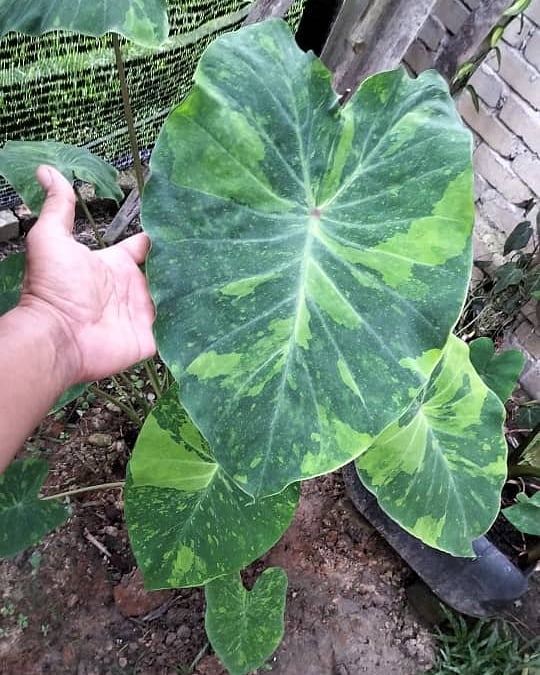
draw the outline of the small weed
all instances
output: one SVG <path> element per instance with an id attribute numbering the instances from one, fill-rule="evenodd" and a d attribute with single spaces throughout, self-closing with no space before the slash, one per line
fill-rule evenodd
<path id="1" fill-rule="evenodd" d="M 2 639 L 8 637 L 9 633 L 9 630 L 4 628 L 0 627 L 0 639 Z"/>
<path id="2" fill-rule="evenodd" d="M 24 629 L 28 628 L 29 622 L 29 620 L 28 616 L 22 613 L 19 613 L 17 619 L 17 624 L 20 628 L 24 630 Z"/>
<path id="3" fill-rule="evenodd" d="M 540 641 L 525 643 L 506 621 L 494 620 L 481 620 L 471 623 L 460 615 L 445 611 L 448 621 L 448 625 L 445 631 L 438 629 L 438 633 L 434 635 L 438 648 L 438 656 L 434 667 L 429 671 L 429 675 L 512 675 L 537 672 L 535 668 L 540 668 Z"/>
<path id="4" fill-rule="evenodd" d="M 10 617 L 14 615 L 15 611 L 15 606 L 11 603 L 9 603 L 0 608 L 0 614 L 4 617 Z"/>
<path id="5" fill-rule="evenodd" d="M 40 625 L 40 630 L 41 634 L 46 638 L 50 630 L 50 626 L 48 623 L 44 623 Z"/>

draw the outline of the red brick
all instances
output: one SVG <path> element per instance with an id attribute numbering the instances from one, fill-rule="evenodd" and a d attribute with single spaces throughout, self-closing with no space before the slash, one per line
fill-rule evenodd
<path id="1" fill-rule="evenodd" d="M 452 34 L 456 35 L 463 24 L 470 14 L 470 10 L 458 0 L 440 0 L 435 6 L 433 13 L 448 30 Z"/>
<path id="2" fill-rule="evenodd" d="M 525 151 L 516 156 L 512 163 L 512 167 L 515 173 L 521 178 L 523 182 L 527 184 L 537 197 L 540 197 L 540 161 L 538 157 L 529 151 Z"/>
<path id="3" fill-rule="evenodd" d="M 526 101 L 535 109 L 540 109 L 540 72 L 530 65 L 517 50 L 505 44 L 501 45 L 501 65 L 498 71 L 503 80 Z M 496 63 L 495 56 L 491 55 L 487 61 L 488 65 L 496 69 Z"/>
<path id="4" fill-rule="evenodd" d="M 417 39 L 409 48 L 405 56 L 404 60 L 414 73 L 418 74 L 433 67 L 433 54 L 420 42 Z"/>
<path id="5" fill-rule="evenodd" d="M 533 0 L 529 6 L 525 11 L 525 16 L 535 23 L 538 26 L 540 26 L 540 0 Z"/>
<path id="6" fill-rule="evenodd" d="M 507 27 L 503 36 L 503 40 L 514 47 L 521 50 L 530 38 L 536 29 L 536 25 L 524 17 L 522 22 L 519 17 L 513 20 Z"/>
<path id="7" fill-rule="evenodd" d="M 518 97 L 514 95 L 508 97 L 499 115 L 500 120 L 512 131 L 521 138 L 527 147 L 538 154 L 540 154 L 540 113 Z"/>
<path id="8" fill-rule="evenodd" d="M 437 19 L 434 15 L 430 15 L 421 29 L 419 37 L 427 46 L 432 51 L 436 51 L 440 44 L 442 39 L 446 32 L 444 26 Z"/>
<path id="9" fill-rule="evenodd" d="M 524 51 L 525 57 L 529 63 L 533 65 L 537 70 L 540 70 L 540 30 L 537 29 L 528 41 Z"/>
<path id="10" fill-rule="evenodd" d="M 506 89 L 505 84 L 493 70 L 484 64 L 476 71 L 470 81 L 471 84 L 475 89 L 478 95 L 489 107 L 494 108 L 498 107 L 502 97 Z"/>
<path id="11" fill-rule="evenodd" d="M 475 168 L 485 179 L 485 180 L 507 199 L 511 202 L 516 203 L 529 199 L 533 196 L 529 187 L 513 172 L 510 162 L 500 157 L 483 142 L 474 153 L 474 162 Z"/>
<path id="12" fill-rule="evenodd" d="M 518 150 L 521 143 L 509 129 L 498 120 L 482 102 L 479 102 L 479 112 L 476 111 L 471 97 L 468 91 L 464 93 L 460 100 L 459 107 L 460 112 L 467 123 L 481 139 L 485 142 L 500 155 L 506 157 L 511 157 L 515 155 Z"/>

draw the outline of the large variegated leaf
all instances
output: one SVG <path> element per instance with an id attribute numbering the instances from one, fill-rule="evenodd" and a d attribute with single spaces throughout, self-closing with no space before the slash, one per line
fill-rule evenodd
<path id="1" fill-rule="evenodd" d="M 463 127 L 442 77 L 429 71 L 413 81 L 402 70 L 380 74 L 368 79 L 343 109 L 339 107 L 328 70 L 312 55 L 301 52 L 283 21 L 271 20 L 219 38 L 200 59 L 191 95 L 169 115 L 152 157 L 152 175 L 144 195 L 143 223 L 153 242 L 148 268 L 158 314 L 155 329 L 160 352 L 181 385 L 182 402 L 213 448 L 220 464 L 250 495 L 274 494 L 291 482 L 333 470 L 361 453 L 378 433 L 408 407 L 423 382 L 419 373 L 436 349 L 443 347 L 461 308 L 468 281 L 473 213 L 470 133 Z"/>
<path id="2" fill-rule="evenodd" d="M 25 257 L 23 253 L 17 253 L 10 256 L 0 262 L 0 315 L 1 315 L 14 308 L 18 303 L 20 296 L 24 277 L 25 265 Z"/>
<path id="3" fill-rule="evenodd" d="M 147 419 L 138 438 L 130 464 L 125 494 L 125 510 L 131 544 L 148 588 L 181 587 L 201 585 L 222 575 L 239 570 L 267 551 L 281 536 L 290 523 L 298 501 L 298 486 L 292 485 L 284 493 L 256 501 L 240 490 L 213 460 L 209 447 L 178 402 L 178 389 L 176 384 L 159 402 Z"/>
<path id="4" fill-rule="evenodd" d="M 439 362 L 421 395 L 399 421 L 389 426 L 355 463 L 362 482 L 376 495 L 381 507 L 405 529 L 429 545 L 460 556 L 473 556 L 472 540 L 486 532 L 497 516 L 500 505 L 500 494 L 506 475 L 506 445 L 503 433 L 504 409 L 499 399 L 484 383 L 470 363 L 468 346 L 452 335 Z"/>
<path id="5" fill-rule="evenodd" d="M 287 575 L 281 568 L 269 568 L 262 573 L 251 591 L 246 590 L 238 573 L 220 578 L 208 584 L 205 588 L 206 603 L 205 628 L 212 647 L 231 675 L 246 675 L 255 669 L 263 666 L 281 642 L 284 631 L 284 615 L 287 586 Z"/>
<path id="6" fill-rule="evenodd" d="M 166 39 L 168 32 L 168 20 L 165 0 L 96 0 L 75 2 L 71 0 L 0 0 L 0 36 L 12 31 L 35 35 L 57 30 L 66 30 L 98 37 L 110 32 L 116 32 L 144 46 L 158 46 Z"/>
<path id="7" fill-rule="evenodd" d="M 37 543 L 50 531 L 62 524 L 69 515 L 69 510 L 57 500 L 44 500 L 37 497 L 47 474 L 47 463 L 42 459 L 28 458 L 13 461 L 0 477 L 0 557 L 10 557 Z"/>
<path id="8" fill-rule="evenodd" d="M 76 178 L 93 184 L 97 195 L 118 201 L 123 198 L 123 194 L 117 182 L 117 170 L 86 149 L 58 142 L 48 141 L 27 142 L 23 141 L 8 141 L 0 151 L 0 172 L 24 200 L 27 206 L 37 214 L 40 210 L 45 196 L 35 176 L 36 170 L 40 164 L 52 165 L 72 183 Z"/>

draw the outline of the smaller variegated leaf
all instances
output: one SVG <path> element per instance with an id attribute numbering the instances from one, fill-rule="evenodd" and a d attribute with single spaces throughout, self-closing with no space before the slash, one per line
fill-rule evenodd
<path id="1" fill-rule="evenodd" d="M 540 490 L 529 498 L 524 492 L 517 495 L 518 503 L 510 507 L 503 509 L 502 513 L 515 528 L 524 533 L 535 536 L 540 536 Z"/>
<path id="2" fill-rule="evenodd" d="M 499 398 L 503 404 L 507 401 L 516 385 L 520 374 L 524 366 L 525 361 L 524 357 L 520 351 L 513 349 L 505 351 L 499 354 L 495 354 L 495 347 L 493 341 L 485 336 L 469 343 L 471 363 L 484 382 Z"/>
<path id="3" fill-rule="evenodd" d="M 39 542 L 47 533 L 61 525 L 69 515 L 69 510 L 57 500 L 43 500 L 38 498 L 38 494 L 44 482 L 48 469 L 45 460 L 34 458 L 15 460 L 0 477 L 0 557 L 10 557 Z"/>
<path id="4" fill-rule="evenodd" d="M 500 505 L 500 492 L 506 476 L 506 446 L 502 429 L 505 409 L 495 394 L 487 388 L 470 363 L 467 345 L 451 335 L 441 358 L 421 394 L 408 412 L 385 430 L 356 462 L 359 477 L 367 488 L 376 495 L 381 508 L 405 529 L 428 545 L 459 556 L 474 556 L 471 541 L 486 532 L 497 516 Z"/>
<path id="5" fill-rule="evenodd" d="M 265 499 L 254 499 L 239 489 L 214 460 L 209 447 L 178 401 L 178 386 L 174 385 L 160 400 L 147 419 L 139 436 L 130 462 L 125 492 L 125 512 L 133 551 L 143 572 L 146 588 L 183 587 L 202 585 L 218 577 L 240 570 L 268 550 L 281 536 L 288 526 L 297 506 L 299 491 L 295 484 L 279 494 Z"/>
<path id="6" fill-rule="evenodd" d="M 68 181 L 72 182 L 77 178 L 93 185 L 98 196 L 119 201 L 123 198 L 123 193 L 117 183 L 117 170 L 84 148 L 53 141 L 8 141 L 0 151 L 0 175 L 4 176 L 30 209 L 36 214 L 40 211 L 44 198 L 44 193 L 35 177 L 36 169 L 42 164 L 52 165 L 65 176 Z"/>
<path id="7" fill-rule="evenodd" d="M 205 618 L 205 628 L 212 647 L 231 675 L 244 675 L 264 665 L 280 643 L 284 632 L 284 615 L 287 586 L 287 575 L 281 568 L 271 568 L 264 571 L 250 592 L 246 590 L 238 573 L 226 576 L 209 583 L 205 589 L 207 606 Z"/>

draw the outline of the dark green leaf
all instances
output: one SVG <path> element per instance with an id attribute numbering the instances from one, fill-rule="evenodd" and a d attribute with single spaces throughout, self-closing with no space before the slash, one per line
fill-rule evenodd
<path id="1" fill-rule="evenodd" d="M 533 430 L 536 426 L 540 424 L 540 404 L 527 404 L 519 407 L 516 417 L 515 425 L 520 429 L 526 429 Z"/>
<path id="2" fill-rule="evenodd" d="M 495 273 L 496 282 L 493 288 L 493 293 L 496 294 L 512 286 L 518 285 L 524 279 L 524 272 L 514 262 L 509 262 L 498 268 Z"/>
<path id="3" fill-rule="evenodd" d="M 530 498 L 524 493 L 517 494 L 518 504 L 501 510 L 503 514 L 515 528 L 527 534 L 535 536 L 540 536 L 540 490 Z"/>
<path id="4" fill-rule="evenodd" d="M 367 451 L 357 459 L 357 469 L 362 482 L 375 494 L 381 507 L 406 530 L 431 546 L 459 556 L 473 556 L 472 540 L 485 533 L 496 518 L 500 505 L 500 493 L 506 477 L 506 445 L 503 433 L 504 409 L 496 395 L 487 388 L 470 363 L 468 346 L 452 335 L 446 348 L 422 395 L 401 419 L 387 428 Z"/>
<path id="5" fill-rule="evenodd" d="M 205 589 L 207 606 L 205 618 L 205 628 L 212 647 L 231 675 L 245 675 L 255 669 L 263 666 L 281 642 L 284 631 L 284 614 L 287 586 L 287 575 L 281 568 L 270 568 L 263 572 L 250 592 L 245 589 L 239 574 L 229 575 L 216 580 L 208 584 Z"/>
<path id="6" fill-rule="evenodd" d="M 503 404 L 507 401 L 515 387 L 525 364 L 525 359 L 520 350 L 510 349 L 496 355 L 493 341 L 485 336 L 469 343 L 471 363 L 486 385 L 498 396 Z"/>
<path id="7" fill-rule="evenodd" d="M 62 408 L 76 399 L 80 396 L 87 390 L 88 384 L 84 383 L 72 387 L 62 394 L 60 398 L 56 403 L 51 410 L 49 414 L 57 412 Z"/>
<path id="8" fill-rule="evenodd" d="M 125 511 L 132 547 L 148 588 L 199 586 L 215 578 L 241 569 L 264 553 L 280 538 L 292 519 L 297 505 L 299 492 L 296 484 L 280 494 L 265 499 L 255 500 L 237 487 L 213 460 L 209 447 L 178 402 L 178 388 L 176 384 L 159 402 L 147 419 L 138 438 L 130 464 L 125 491 Z"/>
<path id="9" fill-rule="evenodd" d="M 165 0 L 94 0 L 82 2 L 74 2 L 70 0 L 1 0 L 0 5 L 0 36 L 12 31 L 36 35 L 40 35 L 49 31 L 66 30 L 98 37 L 110 32 L 116 32 L 144 46 L 159 46 L 166 38 L 169 30 Z"/>
<path id="10" fill-rule="evenodd" d="M 512 231 L 506 240 L 503 251 L 503 255 L 507 256 L 510 252 L 523 249 L 529 242 L 533 232 L 530 221 L 522 221 Z"/>
<path id="11" fill-rule="evenodd" d="M 12 255 L 0 262 L 0 315 L 1 315 L 14 308 L 18 303 L 22 287 L 25 268 L 25 256 L 21 253 L 17 253 Z"/>
<path id="12" fill-rule="evenodd" d="M 123 198 L 123 194 L 116 181 L 118 172 L 111 166 L 85 149 L 57 142 L 47 141 L 34 142 L 8 141 L 0 151 L 0 172 L 23 199 L 28 207 L 37 214 L 40 210 L 45 196 L 35 176 L 35 172 L 40 164 L 48 164 L 54 166 L 72 183 L 76 177 L 95 186 L 96 195 L 118 201 Z"/>
<path id="13" fill-rule="evenodd" d="M 443 79 L 432 70 L 412 81 L 402 70 L 371 76 L 343 108 L 331 88 L 331 74 L 312 54 L 301 53 L 285 24 L 273 19 L 221 37 L 206 51 L 197 69 L 193 93 L 170 114 L 152 156 L 152 173 L 144 193 L 143 222 L 153 241 L 147 269 L 158 312 L 155 328 L 160 353 L 181 385 L 182 402 L 210 444 L 220 465 L 246 492 L 258 496 L 277 493 L 292 482 L 331 471 L 355 457 L 410 404 L 422 383 L 421 370 L 433 367 L 432 353 L 443 347 L 462 306 L 469 276 L 473 211 L 470 133 L 464 129 Z"/>
<path id="14" fill-rule="evenodd" d="M 47 474 L 47 463 L 40 459 L 29 458 L 13 461 L 0 477 L 0 557 L 10 557 L 38 542 L 50 531 L 62 524 L 69 515 L 69 510 L 56 500 L 39 500 L 38 495 Z"/>

